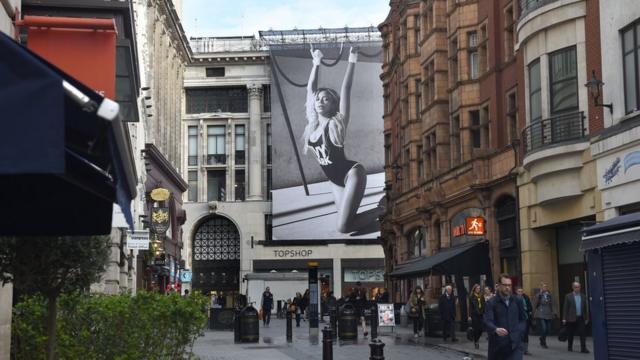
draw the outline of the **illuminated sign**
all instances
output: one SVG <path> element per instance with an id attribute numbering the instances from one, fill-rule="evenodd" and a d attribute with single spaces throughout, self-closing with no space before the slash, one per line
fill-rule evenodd
<path id="1" fill-rule="evenodd" d="M 484 235 L 485 233 L 485 219 L 482 217 L 467 217 L 466 220 L 466 233 L 469 235 Z"/>

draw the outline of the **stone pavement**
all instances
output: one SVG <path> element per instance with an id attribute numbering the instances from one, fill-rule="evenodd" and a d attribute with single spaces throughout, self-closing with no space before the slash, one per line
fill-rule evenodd
<path id="1" fill-rule="evenodd" d="M 308 334 L 308 322 L 303 322 L 299 328 L 293 327 L 293 344 L 287 344 L 285 334 L 285 320 L 273 318 L 269 327 L 260 327 L 260 342 L 252 344 L 234 344 L 232 331 L 206 331 L 204 336 L 199 338 L 194 345 L 194 354 L 203 360 L 322 360 L 322 335 L 315 341 L 311 341 Z M 462 359 L 468 357 L 475 360 L 486 359 L 487 343 L 486 336 L 483 335 L 479 351 L 473 348 L 473 343 L 466 340 L 463 333 L 458 334 L 460 341 L 456 343 L 443 342 L 441 338 L 424 337 L 414 338 L 410 327 L 397 327 L 393 333 L 388 328 L 380 329 L 379 338 L 385 343 L 384 354 L 387 360 L 421 359 L 444 360 Z M 530 336 L 532 356 L 525 356 L 525 360 L 529 359 L 570 360 L 582 360 L 593 359 L 593 354 L 569 353 L 566 349 L 566 343 L 561 343 L 554 337 L 548 338 L 549 349 L 544 349 L 539 346 L 537 337 Z M 360 331 L 358 342 L 333 345 L 334 359 L 347 359 L 352 360 L 369 359 L 370 351 L 367 339 L 363 339 Z M 592 343 L 589 337 L 586 345 L 592 351 Z M 573 345 L 579 350 L 579 341 Z M 320 328 L 324 327 L 326 323 L 321 323 Z"/>

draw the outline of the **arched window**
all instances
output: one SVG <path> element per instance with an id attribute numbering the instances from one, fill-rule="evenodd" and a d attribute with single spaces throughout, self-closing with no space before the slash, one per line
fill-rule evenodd
<path id="1" fill-rule="evenodd" d="M 407 244 L 407 249 L 410 258 L 413 257 L 417 257 L 423 255 L 426 244 L 426 238 L 424 229 L 420 227 L 415 227 L 406 234 Z"/>

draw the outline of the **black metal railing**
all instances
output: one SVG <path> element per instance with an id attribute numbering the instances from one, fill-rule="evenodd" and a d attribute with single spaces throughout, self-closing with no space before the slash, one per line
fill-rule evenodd
<path id="1" fill-rule="evenodd" d="M 549 146 L 565 142 L 577 140 L 581 139 L 585 137 L 584 116 L 584 112 L 573 112 L 533 122 L 523 130 L 523 140 L 524 152 L 528 153 L 542 149 Z"/>
<path id="2" fill-rule="evenodd" d="M 557 0 L 520 0 L 520 18 L 521 18 L 525 16 L 529 13 L 541 7 L 554 2 L 559 1 Z"/>
<path id="3" fill-rule="evenodd" d="M 210 154 L 208 155 L 204 155 L 204 163 L 207 165 L 222 165 L 226 164 L 226 160 L 227 158 L 226 154 Z"/>

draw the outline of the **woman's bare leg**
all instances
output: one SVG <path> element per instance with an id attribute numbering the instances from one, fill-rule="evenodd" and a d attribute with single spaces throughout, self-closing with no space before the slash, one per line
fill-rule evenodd
<path id="1" fill-rule="evenodd" d="M 337 216 L 337 229 L 339 232 L 346 233 L 358 230 L 364 224 L 360 224 L 356 215 L 362 199 L 366 185 L 366 173 L 364 168 L 360 163 L 349 170 L 345 178 L 345 187 L 343 188 L 333 184 L 334 189 L 333 193 L 336 198 Z"/>

